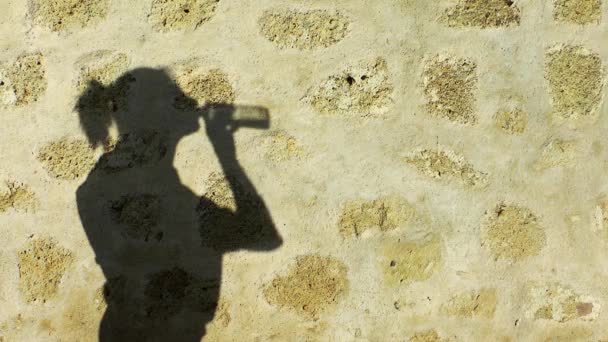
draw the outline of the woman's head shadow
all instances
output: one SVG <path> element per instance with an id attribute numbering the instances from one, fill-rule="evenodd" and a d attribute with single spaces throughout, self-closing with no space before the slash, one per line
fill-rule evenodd
<path id="1" fill-rule="evenodd" d="M 199 123 L 200 115 L 196 109 L 196 101 L 183 93 L 176 83 L 172 80 L 167 71 L 162 69 L 138 68 L 125 73 L 106 87 L 97 80 L 91 80 L 76 102 L 76 109 L 79 114 L 81 126 L 91 144 L 96 146 L 107 142 L 110 125 L 114 124 L 119 134 L 123 134 L 135 131 L 148 130 L 171 130 L 172 136 L 177 139 L 197 131 L 200 127 Z M 189 103 L 189 107 L 180 107 L 187 110 L 177 110 L 176 102 Z"/>
<path id="2" fill-rule="evenodd" d="M 186 318 L 185 311 L 214 311 L 218 301 L 222 254 L 240 249 L 257 250 L 273 250 L 283 243 L 265 203 L 239 163 L 236 154 L 234 132 L 241 126 L 268 128 L 268 111 L 261 107 L 214 103 L 201 106 L 182 91 L 166 70 L 139 68 L 127 72 L 107 86 L 93 79 L 75 103 L 82 127 L 91 146 L 104 146 L 104 153 L 77 192 L 77 204 L 82 223 L 107 282 L 104 292 L 108 306 L 100 328 L 100 339 L 113 340 L 141 335 L 143 331 L 163 332 L 161 336 L 172 336 L 172 328 L 193 331 L 182 340 L 199 340 L 204 333 L 204 325 L 210 319 Z M 201 121 L 205 121 L 205 131 L 221 167 L 223 174 L 212 181 L 230 190 L 233 205 L 226 207 L 216 201 L 212 195 L 195 198 L 194 193 L 182 184 L 173 165 L 177 144 L 182 138 L 199 130 Z M 163 280 L 165 276 L 175 277 L 176 273 L 182 281 L 177 284 Z M 121 289 L 111 286 L 110 279 L 120 279 Z M 162 321 L 169 321 L 174 315 L 174 326 L 163 326 Z M 112 139 L 111 127 L 116 129 L 117 136 Z M 256 113 L 242 119 L 242 113 Z M 142 312 L 132 309 L 141 304 Z M 180 253 L 171 261 L 176 251 Z"/>

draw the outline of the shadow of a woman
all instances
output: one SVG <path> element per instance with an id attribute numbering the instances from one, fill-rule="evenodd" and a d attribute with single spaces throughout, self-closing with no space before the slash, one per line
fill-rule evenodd
<path id="1" fill-rule="evenodd" d="M 278 247 L 282 242 L 263 201 L 237 160 L 233 134 L 240 124 L 233 116 L 238 107 L 224 104 L 212 104 L 198 109 L 195 101 L 184 94 L 164 70 L 141 68 L 127 72 L 107 87 L 93 80 L 80 97 L 77 105 L 82 127 L 92 145 L 102 145 L 105 151 L 76 194 L 79 215 L 98 263 L 106 279 L 103 292 L 107 306 L 100 326 L 99 341 L 199 341 L 205 334 L 205 326 L 214 316 L 218 303 L 222 271 L 222 255 L 239 249 L 270 250 Z M 205 128 L 224 173 L 216 178 L 208 197 L 199 197 L 182 184 L 173 163 L 177 145 L 180 139 L 199 130 L 201 116 L 205 122 Z M 219 204 L 213 197 L 231 199 L 233 206 Z M 109 139 L 112 125 L 118 130 L 118 139 Z M 267 127 L 267 122 L 257 122 L 252 126 Z M 222 188 L 230 193 L 227 197 Z"/>

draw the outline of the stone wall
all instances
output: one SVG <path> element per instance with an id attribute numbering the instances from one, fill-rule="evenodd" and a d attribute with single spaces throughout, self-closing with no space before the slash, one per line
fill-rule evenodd
<path id="1" fill-rule="evenodd" d="M 131 83 L 115 82 L 128 71 L 145 67 L 165 70 L 188 98 L 175 100 L 176 109 L 215 103 L 261 106 L 270 112 L 271 126 L 269 130 L 241 129 L 235 135 L 238 159 L 265 201 L 284 244 L 268 252 L 240 250 L 224 255 L 219 299 L 213 320 L 207 325 L 207 341 L 608 341 L 608 163 L 606 81 L 608 58 L 608 3 L 602 0 L 382 0 L 260 1 L 196 0 L 5 0 L 0 3 L 0 242 L 0 341 L 95 341 L 111 289 L 123 287 L 122 277 L 105 281 L 79 218 L 75 194 L 101 155 L 122 142 L 129 147 L 118 157 L 141 161 L 128 167 L 139 168 L 166 159 L 162 138 L 157 134 L 121 136 L 110 123 L 108 143 L 95 147 L 82 129 L 77 106 L 87 106 L 101 112 L 128 109 Z M 184 186 L 228 209 L 236 208 L 204 128 L 180 140 L 173 163 Z M 163 195 L 136 194 L 111 203 L 112 219 L 129 229 L 124 239 L 162 240 L 153 230 Z M 187 266 L 149 275 L 150 284 L 178 281 L 195 284 Z M 78 100 L 92 80 L 113 90 L 84 104 Z M 101 163 L 110 169 L 121 160 Z"/>

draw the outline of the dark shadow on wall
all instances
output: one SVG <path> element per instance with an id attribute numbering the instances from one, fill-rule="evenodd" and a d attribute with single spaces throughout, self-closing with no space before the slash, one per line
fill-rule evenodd
<path id="1" fill-rule="evenodd" d="M 91 144 L 104 147 L 104 153 L 76 193 L 79 216 L 106 280 L 103 291 L 107 307 L 100 325 L 100 341 L 199 341 L 205 334 L 205 326 L 214 316 L 218 303 L 222 272 L 222 257 L 225 253 L 242 249 L 269 250 L 277 248 L 282 242 L 264 202 L 237 160 L 233 133 L 241 126 L 268 128 L 268 113 L 264 108 L 215 104 L 198 108 L 196 102 L 181 91 L 165 70 L 142 68 L 128 71 L 107 88 L 93 80 L 80 97 L 77 106 L 82 126 Z M 173 163 L 177 145 L 180 139 L 199 130 L 202 117 L 207 135 L 223 170 L 223 175 L 219 174 L 209 180 L 207 195 L 201 198 L 182 184 Z M 118 129 L 118 139 L 109 139 L 109 130 L 113 125 Z M 244 111 L 254 113 L 250 120 L 234 118 Z"/>

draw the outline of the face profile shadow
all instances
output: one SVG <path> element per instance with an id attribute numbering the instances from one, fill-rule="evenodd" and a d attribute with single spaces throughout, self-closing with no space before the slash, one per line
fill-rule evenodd
<path id="1" fill-rule="evenodd" d="M 99 332 L 99 341 L 200 341 L 205 334 L 205 325 L 212 320 L 218 306 L 222 272 L 222 258 L 225 253 L 238 250 L 268 251 L 278 248 L 282 243 L 267 207 L 238 161 L 233 133 L 242 126 L 266 130 L 269 126 L 268 110 L 261 107 L 224 104 L 208 104 L 199 108 L 196 101 L 183 93 L 163 69 L 139 68 L 125 73 L 107 87 L 93 80 L 78 99 L 76 106 L 82 128 L 92 146 L 103 146 L 103 154 L 76 193 L 77 206 L 82 224 L 106 281 L 102 291 L 106 306 Z M 223 171 L 211 175 L 207 181 L 207 193 L 200 197 L 182 184 L 173 163 L 178 142 L 184 137 L 199 131 L 201 118 L 205 123 L 205 131 Z M 117 137 L 111 138 L 112 127 L 116 129 Z"/>

